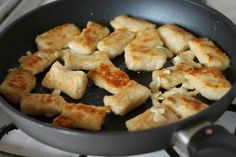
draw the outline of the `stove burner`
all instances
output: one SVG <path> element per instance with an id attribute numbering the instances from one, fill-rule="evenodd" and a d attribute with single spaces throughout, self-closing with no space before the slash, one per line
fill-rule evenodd
<path id="1" fill-rule="evenodd" d="M 0 157 L 24 157 L 24 156 L 13 154 L 8 153 L 1 151 L 0 152 Z"/>
<path id="2" fill-rule="evenodd" d="M 173 147 L 168 147 L 170 148 L 166 148 L 165 150 L 170 157 L 180 157 L 180 156 L 175 150 Z"/>
<path id="3" fill-rule="evenodd" d="M 4 126 L 0 128 L 0 141 L 4 135 L 8 134 L 9 131 L 10 133 L 10 131 L 18 129 L 12 122 L 11 124 L 5 125 Z"/>

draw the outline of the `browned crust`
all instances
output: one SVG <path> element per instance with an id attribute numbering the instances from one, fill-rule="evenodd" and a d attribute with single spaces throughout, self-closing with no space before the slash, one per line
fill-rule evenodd
<path id="1" fill-rule="evenodd" d="M 189 72 L 188 74 L 193 76 L 195 77 L 206 76 L 206 77 L 210 75 L 211 75 L 212 79 L 213 78 L 215 79 L 213 80 L 220 81 L 220 83 L 214 82 L 215 81 L 212 82 L 208 80 L 205 80 L 203 83 L 210 87 L 216 88 L 227 87 L 225 88 L 230 87 L 231 87 L 230 83 L 226 80 L 225 76 L 221 73 L 221 71 L 215 68 L 199 68 L 201 69 L 197 69 Z"/>
<path id="2" fill-rule="evenodd" d="M 77 104 L 71 103 L 69 103 L 64 106 L 64 108 L 63 113 L 59 116 L 54 119 L 53 122 L 54 125 L 65 127 L 74 128 L 89 129 L 87 130 L 97 131 L 101 129 L 101 126 L 104 122 L 107 110 L 107 108 L 94 106 L 90 105 L 83 104 L 81 103 Z"/>
<path id="3" fill-rule="evenodd" d="M 22 96 L 22 100 L 23 100 L 28 97 L 28 98 L 40 100 L 40 103 L 41 101 L 42 105 L 46 105 L 51 103 L 55 103 L 53 104 L 60 106 L 58 105 L 62 105 L 61 104 L 66 102 L 63 97 L 59 96 L 61 95 L 47 94 L 33 94 L 27 93 Z"/>
<path id="4" fill-rule="evenodd" d="M 12 88 L 17 90 L 18 91 L 26 91 L 28 89 L 29 85 L 28 79 L 25 78 L 30 78 L 31 80 L 35 80 L 35 78 L 28 72 L 24 70 L 18 69 L 19 70 L 15 70 L 15 71 L 10 73 L 9 75 L 10 76 L 5 79 L 7 80 L 5 80 L 7 85 Z"/>
<path id="5" fill-rule="evenodd" d="M 180 97 L 181 100 L 182 98 L 182 102 L 183 101 L 187 104 L 189 104 L 188 107 L 195 111 L 199 111 L 205 108 L 205 104 L 204 106 L 203 104 L 200 100 L 196 99 L 192 99 L 184 97 Z"/>
<path id="6" fill-rule="evenodd" d="M 99 67 L 90 71 L 89 70 L 88 77 L 92 79 L 97 76 L 99 77 L 107 83 L 114 87 L 118 88 L 123 87 L 128 83 L 130 79 L 129 79 L 128 75 L 124 72 L 117 68 L 114 68 L 110 66 L 112 65 L 102 64 Z"/>

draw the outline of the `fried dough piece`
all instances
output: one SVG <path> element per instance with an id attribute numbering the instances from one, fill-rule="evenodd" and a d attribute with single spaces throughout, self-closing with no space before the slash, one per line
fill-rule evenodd
<path id="1" fill-rule="evenodd" d="M 188 43 L 188 41 L 194 38 L 194 36 L 182 28 L 179 27 L 173 24 L 167 24 L 158 28 L 158 31 L 161 38 L 165 45 L 172 51 L 177 54 L 180 52 L 187 50 L 189 48 Z"/>
<path id="2" fill-rule="evenodd" d="M 110 21 L 111 26 L 115 29 L 127 29 L 133 32 L 135 32 L 150 28 L 155 28 L 156 26 L 156 25 L 145 20 L 138 18 L 130 17 L 126 15 L 121 15 Z"/>
<path id="3" fill-rule="evenodd" d="M 192 51 L 196 56 L 200 63 L 205 65 L 206 67 L 210 67 L 217 68 L 221 70 L 223 70 L 229 67 L 230 61 L 229 57 L 221 50 L 211 41 L 205 38 L 197 38 L 189 41 L 189 46 Z"/>
<path id="4" fill-rule="evenodd" d="M 160 48 L 150 48 L 146 47 L 148 48 L 144 48 L 132 49 L 130 50 L 125 52 L 125 61 L 126 65 L 129 70 L 138 71 L 150 71 L 157 70 L 163 67 L 164 64 L 166 63 L 167 59 L 166 53 Z"/>
<path id="5" fill-rule="evenodd" d="M 36 37 L 36 41 L 38 49 L 50 49 L 59 50 L 63 49 L 67 47 L 69 42 L 74 40 L 80 33 L 80 29 L 78 27 L 71 23 L 67 23 L 53 28 L 41 34 Z"/>
<path id="6" fill-rule="evenodd" d="M 157 29 L 151 28 L 150 29 L 146 29 L 139 32 L 136 38 L 130 44 L 126 46 L 125 51 L 125 60 L 127 68 L 134 71 L 150 71 L 157 70 L 163 67 L 163 66 L 167 60 L 167 54 L 164 48 L 160 48 L 163 44 L 159 37 Z"/>
<path id="7" fill-rule="evenodd" d="M 195 54 L 190 50 L 186 51 L 180 53 L 175 57 L 172 59 L 173 64 L 176 65 L 180 63 L 184 63 L 189 65 L 195 68 L 201 68 L 202 66 L 201 64 L 195 61 L 194 62 L 195 56 Z"/>
<path id="8" fill-rule="evenodd" d="M 1 84 L 0 87 L 0 93 L 2 93 L 7 99 L 9 101 L 13 103 L 18 103 L 20 100 L 22 95 L 29 92 L 35 87 L 36 83 L 36 79 L 30 72 L 20 69 L 13 69 L 8 71 L 9 73 Z"/>
<path id="9" fill-rule="evenodd" d="M 64 105 L 66 102 L 63 97 L 59 96 L 61 95 L 51 94 L 44 94 L 38 93 L 34 94 L 28 93 L 22 96 L 20 104 L 21 111 L 26 114 L 34 116 L 40 116 L 42 115 L 48 117 L 54 116 L 61 113 Z"/>
<path id="10" fill-rule="evenodd" d="M 157 29 L 152 28 L 150 29 L 146 29 L 139 32 L 138 32 L 136 37 L 135 40 L 134 40 L 125 47 L 125 51 L 128 51 L 132 49 L 145 48 L 154 48 L 158 46 L 163 46 L 163 42 L 161 40 L 159 36 L 158 31 Z"/>
<path id="11" fill-rule="evenodd" d="M 88 55 L 90 54 L 96 49 L 98 41 L 109 35 L 110 32 L 108 28 L 101 25 L 97 23 L 89 21 L 87 24 L 87 27 L 83 29 L 81 33 L 75 40 L 70 42 L 69 44 L 69 48 L 73 50 L 73 52 L 80 54 Z"/>
<path id="12" fill-rule="evenodd" d="M 66 69 L 58 62 L 55 62 L 51 67 L 50 71 L 47 73 L 42 82 L 42 85 L 45 87 L 52 89 L 57 89 L 62 91 L 74 99 L 78 99 L 82 97 L 84 94 L 87 86 L 87 82 L 88 80 L 86 74 L 82 71 L 70 71 Z"/>
<path id="13" fill-rule="evenodd" d="M 209 106 L 199 100 L 190 96 L 178 94 L 167 97 L 162 103 L 162 104 L 166 105 L 176 114 L 181 118 L 185 118 L 193 115 L 207 108 Z"/>
<path id="14" fill-rule="evenodd" d="M 117 115 L 124 115 L 135 108 L 136 108 L 146 101 L 149 96 L 151 95 L 151 91 L 146 87 L 140 84 L 139 84 L 133 80 L 131 80 L 125 87 L 116 94 L 111 96 L 105 96 L 104 99 L 104 103 L 106 106 L 110 106 L 113 112 Z"/>
<path id="15" fill-rule="evenodd" d="M 159 88 L 163 88 L 168 90 L 169 89 L 178 85 L 186 81 L 184 74 L 189 71 L 192 71 L 193 69 L 192 67 L 186 64 L 182 63 L 181 63 L 172 67 L 161 69 L 162 70 L 153 71 L 152 76 L 152 81 L 149 85 L 153 92 L 159 92 Z"/>
<path id="16" fill-rule="evenodd" d="M 57 117 L 53 120 L 53 124 L 57 126 L 65 127 L 70 128 L 79 128 L 88 130 L 95 131 L 101 130 L 101 128 L 104 122 L 106 115 L 107 112 L 109 112 L 107 108 L 108 107 L 101 107 L 83 104 L 81 103 L 76 104 L 70 103 L 66 104 L 65 103 L 64 108 L 62 114 Z"/>
<path id="17" fill-rule="evenodd" d="M 114 94 L 118 93 L 121 89 L 127 85 L 130 80 L 127 74 L 112 64 L 105 64 L 101 63 L 100 66 L 88 72 L 88 77 L 93 81 L 95 85 L 106 90 L 111 93 Z"/>
<path id="18" fill-rule="evenodd" d="M 59 59 L 59 52 L 54 50 L 40 50 L 32 54 L 27 52 L 26 56 L 23 56 L 19 59 L 20 67 L 21 68 L 30 72 L 34 75 L 38 74 L 38 73 L 42 72 L 52 64 L 58 57 Z"/>
<path id="19" fill-rule="evenodd" d="M 202 68 L 189 72 L 185 74 L 185 77 L 193 87 L 199 91 L 201 95 L 208 99 L 213 100 L 218 100 L 221 98 L 230 90 L 231 86 L 230 82 L 226 80 L 226 79 L 222 73 L 221 72 L 221 71 L 215 68 Z"/>
<path id="20" fill-rule="evenodd" d="M 135 37 L 134 33 L 130 32 L 129 30 L 123 29 L 117 29 L 107 37 L 100 41 L 99 41 L 97 46 L 98 50 L 107 52 L 110 59 L 111 58 L 115 58 L 117 56 L 121 55 L 124 50 L 125 46 L 131 42 L 134 38 Z"/>
<path id="21" fill-rule="evenodd" d="M 160 104 L 156 104 L 158 105 L 155 105 L 151 108 L 142 113 L 135 117 L 126 121 L 126 127 L 127 127 L 129 131 L 135 131 L 144 130 L 157 127 L 163 126 L 178 121 L 179 118 L 165 105 Z"/>
<path id="22" fill-rule="evenodd" d="M 63 56 L 64 63 L 66 68 L 72 70 L 91 70 L 96 68 L 102 63 L 112 64 L 106 52 L 101 51 L 97 51 L 90 55 L 82 55 L 70 52 L 65 52 Z"/>
<path id="23" fill-rule="evenodd" d="M 156 47 L 156 48 L 161 50 L 162 51 L 166 54 L 167 58 L 172 58 L 174 55 L 174 53 L 169 49 L 165 47 L 159 46 Z"/>

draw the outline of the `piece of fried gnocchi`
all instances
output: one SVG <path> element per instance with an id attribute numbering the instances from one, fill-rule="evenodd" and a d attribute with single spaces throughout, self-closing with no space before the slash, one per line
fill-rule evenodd
<path id="1" fill-rule="evenodd" d="M 124 72 L 112 64 L 107 64 L 101 63 L 100 66 L 88 72 L 88 78 L 90 78 L 96 86 L 97 86 L 104 89 L 113 94 L 115 94 L 119 92 L 122 88 L 126 86 L 130 80 L 128 75 Z"/>
<path id="2" fill-rule="evenodd" d="M 152 81 L 149 86 L 152 90 L 154 92 L 159 92 L 159 89 L 162 88 L 168 90 L 171 88 L 176 86 L 184 82 L 186 82 L 184 75 L 186 72 L 194 70 L 192 69 L 194 68 L 186 64 L 182 63 L 181 63 L 174 66 L 170 67 L 155 71 L 152 72 Z"/>
<path id="3" fill-rule="evenodd" d="M 87 86 L 88 78 L 87 80 L 87 75 L 82 71 L 70 71 L 68 70 L 58 62 L 55 62 L 51 67 L 49 71 L 45 76 L 42 82 L 42 85 L 47 88 L 60 90 L 62 91 L 74 99 L 78 99 L 82 97 L 84 94 Z"/>
<path id="4" fill-rule="evenodd" d="M 182 52 L 181 52 L 176 56 L 172 59 L 173 64 L 176 65 L 180 63 L 184 63 L 189 65 L 195 68 L 201 68 L 202 66 L 201 64 L 195 61 L 195 54 L 190 50 Z"/>
<path id="5" fill-rule="evenodd" d="M 127 29 L 133 32 L 135 32 L 150 28 L 155 28 L 156 26 L 156 25 L 147 21 L 143 19 L 138 18 L 130 17 L 126 15 L 121 15 L 110 21 L 111 26 L 115 29 Z"/>
<path id="6" fill-rule="evenodd" d="M 26 94 L 25 94 L 21 97 L 20 106 L 21 111 L 26 114 L 34 116 L 40 116 L 42 115 L 48 117 L 54 116 L 60 114 L 62 111 L 64 104 L 66 104 L 66 102 L 62 96 L 54 94 L 36 93 L 28 93 Z"/>
<path id="7" fill-rule="evenodd" d="M 69 44 L 69 48 L 74 52 L 80 54 L 88 55 L 92 53 L 96 49 L 98 41 L 109 35 L 110 32 L 108 28 L 101 25 L 97 23 L 89 21 L 87 24 L 87 27 L 83 29 L 81 33 L 75 40 L 70 42 Z"/>
<path id="8" fill-rule="evenodd" d="M 127 127 L 129 131 L 135 131 L 144 130 L 148 129 L 162 126 L 167 125 L 171 123 L 173 123 L 179 120 L 179 119 L 166 105 L 158 104 L 156 105 L 155 105 L 141 114 L 140 114 L 133 118 L 126 121 L 126 127 Z"/>
<path id="9" fill-rule="evenodd" d="M 115 58 L 117 56 L 121 55 L 124 50 L 125 46 L 133 40 L 135 36 L 134 33 L 126 29 L 117 29 L 107 37 L 100 41 L 99 41 L 97 46 L 98 50 L 103 51 L 108 53 L 109 58 Z"/>
<path id="10" fill-rule="evenodd" d="M 116 94 L 111 96 L 105 96 L 104 99 L 104 103 L 106 106 L 110 106 L 113 112 L 117 115 L 124 115 L 135 108 L 136 108 L 146 101 L 151 94 L 151 90 L 146 87 L 140 84 L 139 84 L 133 80 L 132 80 Z"/>
<path id="11" fill-rule="evenodd" d="M 176 54 L 178 54 L 178 53 L 186 50 L 189 48 L 188 41 L 194 38 L 194 36 L 182 28 L 176 25 L 172 24 L 165 24 L 167 25 L 160 26 L 158 29 L 159 34 L 161 38 L 165 45 L 166 46 L 172 51 Z"/>
<path id="12" fill-rule="evenodd" d="M 77 128 L 89 130 L 93 131 L 97 131 L 101 130 L 101 128 L 105 120 L 106 115 L 109 110 L 107 107 L 103 107 L 90 105 L 79 103 L 78 104 L 68 103 L 69 104 L 65 104 L 64 107 L 62 114 L 57 117 L 53 120 L 53 124 L 57 126 L 65 127 L 70 128 Z"/>
<path id="13" fill-rule="evenodd" d="M 223 70 L 229 67 L 230 61 L 229 57 L 220 49 L 211 41 L 205 38 L 197 38 L 189 41 L 189 46 L 192 51 L 196 56 L 200 63 L 208 67 L 219 68 L 217 69 Z"/>
<path id="14" fill-rule="evenodd" d="M 49 50 L 50 49 L 46 50 L 40 50 L 32 54 L 28 51 L 26 54 L 26 56 L 23 56 L 18 60 L 20 64 L 20 68 L 21 68 L 30 72 L 34 75 L 38 74 L 38 73 L 42 72 L 52 64 L 55 60 L 59 58 L 59 52 L 54 50 Z"/>
<path id="15" fill-rule="evenodd" d="M 218 100 L 220 99 L 230 90 L 231 86 L 230 82 L 228 81 L 227 80 L 221 72 L 221 71 L 215 68 L 201 68 L 193 71 L 189 71 L 189 72 L 185 74 L 185 77 L 194 88 L 198 90 L 202 96 L 208 99 L 213 100 Z"/>
<path id="16" fill-rule="evenodd" d="M 129 70 L 138 71 L 151 71 L 161 69 L 166 62 L 167 61 L 167 57 L 165 51 L 161 48 L 150 48 L 146 47 L 148 48 L 143 48 L 131 49 L 125 52 L 125 61 L 126 65 Z"/>
<path id="17" fill-rule="evenodd" d="M 125 51 L 128 51 L 132 49 L 145 48 L 154 48 L 158 46 L 163 46 L 163 43 L 160 38 L 158 32 L 158 30 L 154 28 L 149 28 L 151 29 L 146 29 L 139 32 L 137 34 L 136 38 L 130 43 L 125 47 Z"/>
<path id="18" fill-rule="evenodd" d="M 66 68 L 72 70 L 91 70 L 96 68 L 102 63 L 112 64 L 108 57 L 107 52 L 99 51 L 97 51 L 90 55 L 82 55 L 75 53 L 74 53 L 70 51 L 64 51 L 63 57 L 64 63 Z"/>
<path id="19" fill-rule="evenodd" d="M 12 69 L 7 72 L 9 72 L 5 79 L 4 80 L 0 85 L 0 93 L 2 93 L 7 99 L 9 101 L 13 103 L 18 103 L 20 100 L 22 95 L 26 93 L 28 93 L 35 87 L 36 83 L 36 79 L 30 72 L 20 69 Z"/>
<path id="20" fill-rule="evenodd" d="M 167 106 L 168 107 L 176 114 L 181 118 L 185 118 L 193 115 L 207 108 L 209 106 L 199 100 L 190 96 L 178 94 L 167 97 L 165 100 L 163 100 L 162 104 Z"/>
<path id="21" fill-rule="evenodd" d="M 74 40 L 80 33 L 80 29 L 78 27 L 71 23 L 67 23 L 59 26 L 57 26 L 41 34 L 36 37 L 36 41 L 38 49 L 50 49 L 59 50 L 63 49 L 67 47 L 69 42 Z"/>

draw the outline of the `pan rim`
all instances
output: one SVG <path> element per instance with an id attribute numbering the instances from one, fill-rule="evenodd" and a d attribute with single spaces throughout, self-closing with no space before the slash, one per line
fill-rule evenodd
<path id="1" fill-rule="evenodd" d="M 0 97 L 0 107 L 9 110 L 25 120 L 32 122 L 32 123 L 41 127 L 47 127 L 48 129 L 52 129 L 58 132 L 60 132 L 66 134 L 82 135 L 97 136 L 124 135 L 139 134 L 139 135 L 150 132 L 154 132 L 166 129 L 172 127 L 173 127 L 177 128 L 183 124 L 194 120 L 201 115 L 205 115 L 216 105 L 224 100 L 230 95 L 235 96 L 236 94 L 236 83 L 234 83 L 230 90 L 220 100 L 213 103 L 205 110 L 185 119 L 179 121 L 175 123 L 155 128 L 144 130 L 132 132 L 126 131 L 128 130 L 116 131 L 105 131 L 93 132 L 84 130 L 80 130 L 65 128 L 54 126 L 51 124 L 46 123 L 38 120 L 33 117 L 26 115 L 23 113 L 16 109 L 1 96 Z M 191 4 L 204 9 L 210 12 L 216 16 L 221 18 L 230 28 L 231 29 L 236 33 L 236 27 L 234 23 L 228 18 L 226 16 L 215 9 L 200 3 L 195 0 L 190 1 L 186 0 L 181 0 L 186 3 Z M 19 18 L 12 23 L 3 30 L 0 34 L 0 38 L 1 38 L 13 27 L 19 22 L 32 14 L 37 12 L 43 9 L 59 3 L 65 2 L 67 0 L 59 0 L 39 7 L 30 11 Z"/>

